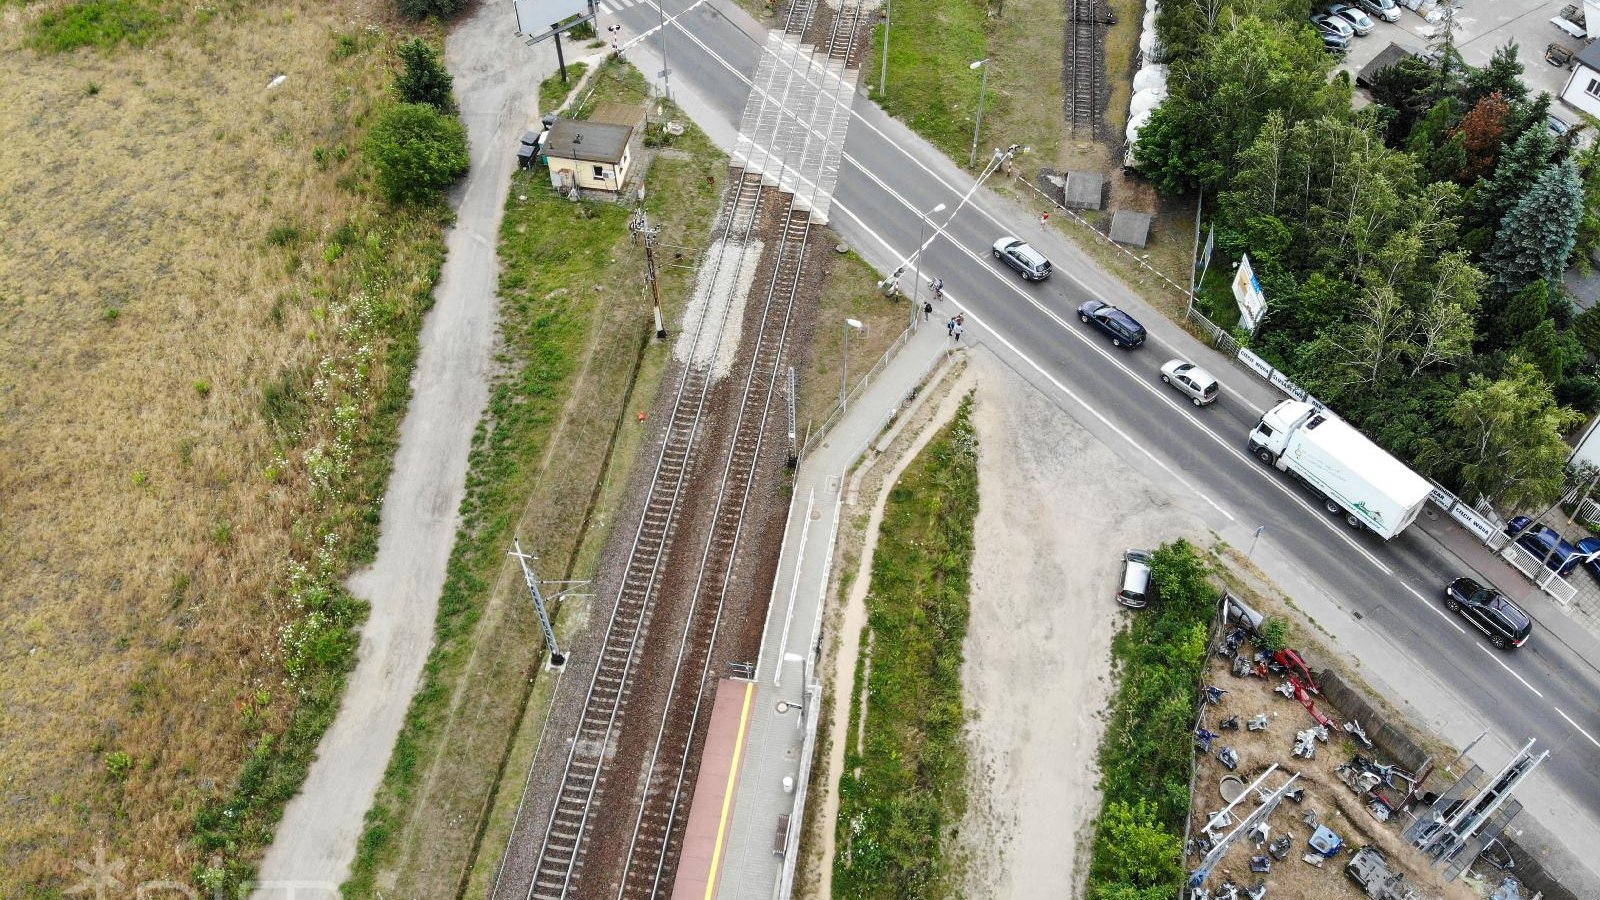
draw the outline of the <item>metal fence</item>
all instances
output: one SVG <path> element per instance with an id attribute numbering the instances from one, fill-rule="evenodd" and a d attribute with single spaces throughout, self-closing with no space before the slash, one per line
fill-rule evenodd
<path id="1" fill-rule="evenodd" d="M 1577 588 L 1572 583 L 1544 565 L 1544 559 L 1515 542 L 1509 542 L 1500 551 L 1500 556 L 1530 579 L 1558 603 L 1565 607 L 1569 605 L 1577 593 Z"/>
<path id="2" fill-rule="evenodd" d="M 801 459 L 805 458 L 814 444 L 822 438 L 839 420 L 847 409 L 849 403 L 859 398 L 876 378 L 916 333 L 917 325 L 907 327 L 874 364 L 860 378 L 841 401 L 834 404 L 819 426 L 813 429 L 809 425 L 799 454 Z"/>

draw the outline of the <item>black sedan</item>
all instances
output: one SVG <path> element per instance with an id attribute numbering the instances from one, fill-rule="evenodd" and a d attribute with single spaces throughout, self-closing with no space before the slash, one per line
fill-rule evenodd
<path id="1" fill-rule="evenodd" d="M 1089 300 L 1079 306 L 1078 313 L 1080 320 L 1095 327 L 1110 337 L 1113 345 L 1117 347 L 1135 348 L 1142 344 L 1147 336 L 1143 326 L 1127 313 L 1114 306 L 1098 300 Z"/>
<path id="2" fill-rule="evenodd" d="M 1531 634 L 1532 618 L 1503 594 L 1468 577 L 1458 577 L 1446 589 L 1445 603 L 1450 610 L 1461 615 L 1489 637 L 1491 643 L 1501 649 L 1517 648 L 1526 643 Z"/>

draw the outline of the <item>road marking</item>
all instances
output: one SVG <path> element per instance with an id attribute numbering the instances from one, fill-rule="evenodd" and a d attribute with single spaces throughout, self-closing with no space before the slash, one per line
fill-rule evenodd
<path id="1" fill-rule="evenodd" d="M 1175 410 L 1180 410 L 1171 397 L 1155 390 L 1154 386 L 1137 376 L 1122 362 L 1111 357 L 1098 342 L 1092 342 L 1077 329 L 1067 326 L 1063 320 L 1034 297 L 1006 279 L 1001 279 L 1015 293 L 1062 327 L 1063 331 L 1071 335 L 1125 373 L 1159 400 Z M 1300 495 L 1292 491 L 1278 479 L 1267 477 L 1263 471 L 1262 476 L 1291 500 L 1298 504 L 1376 568 L 1388 575 L 1393 575 L 1393 570 L 1370 552 L 1358 544 L 1346 533 L 1326 519 Z M 1017 351 L 1014 345 L 991 328 L 991 332 L 1037 371 L 1066 393 L 1167 471 L 1172 471 L 1145 448 L 1134 441 L 1097 411 L 1090 407 L 1030 358 Z M 751 80 L 677 20 L 687 10 L 667 20 L 711 58 L 751 89 L 758 90 Z M 855 111 L 852 106 L 851 115 L 898 150 L 941 185 L 958 195 L 962 193 Z M 840 147 L 841 158 L 854 166 L 908 210 L 917 213 L 917 208 L 884 182 L 873 172 L 857 161 Z M 1260 467 L 1249 460 L 1236 448 L 1193 417 L 1188 417 L 1191 422 L 1219 446 L 1252 469 L 1260 471 Z M 896 255 L 892 245 L 868 226 L 844 205 L 835 200 L 832 205 L 845 212 L 892 254 Z M 1182 482 L 1232 521 L 1234 517 L 1215 502 L 1186 482 Z M 997 218 L 979 205 L 973 203 L 973 208 L 1002 230 L 1006 230 Z M 981 259 L 977 254 L 950 238 L 951 245 L 976 260 Z M 826 140 L 812 125 L 801 125 Z M 653 0 L 643 0 L 647 5 L 660 9 Z M 783 108 L 783 112 L 800 121 L 790 110 Z M 1073 281 L 1080 288 L 1087 291 L 1086 285 Z M 689 9 L 706 1 L 698 0 Z M 971 312 L 967 307 L 961 306 L 961 310 Z M 973 318 L 981 323 L 975 312 Z"/>
<path id="2" fill-rule="evenodd" d="M 742 752 L 746 737 L 750 709 L 755 687 L 755 682 L 745 682 L 746 691 L 741 712 L 739 729 L 724 795 L 717 833 L 709 873 L 705 897 L 709 900 L 714 897 L 720 862 L 723 851 L 729 815 L 735 791 Z"/>
<path id="3" fill-rule="evenodd" d="M 1502 660 L 1495 655 L 1495 651 L 1491 651 L 1481 644 L 1477 644 L 1478 648 L 1510 674 L 1520 682 L 1529 690 L 1541 698 L 1545 697 L 1539 690 L 1535 688 L 1512 669 Z"/>
<path id="4" fill-rule="evenodd" d="M 1466 634 L 1466 629 L 1452 617 L 1436 607 L 1422 594 L 1410 586 L 1403 584 L 1401 585 L 1419 600 L 1423 602 L 1424 606 L 1437 614 L 1460 633 Z"/>
<path id="5" fill-rule="evenodd" d="M 1600 747 L 1600 740 L 1597 740 L 1578 724 L 1562 710 L 1558 707 L 1551 707 L 1575 729 L 1593 744 L 1597 747 Z"/>

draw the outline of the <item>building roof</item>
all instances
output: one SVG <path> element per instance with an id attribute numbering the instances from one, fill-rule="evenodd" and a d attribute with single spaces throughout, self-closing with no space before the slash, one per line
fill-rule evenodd
<path id="1" fill-rule="evenodd" d="M 1592 70 L 1600 71 L 1600 41 L 1586 45 L 1576 56 L 1577 61 Z"/>
<path id="2" fill-rule="evenodd" d="M 1414 52 L 1396 43 L 1392 42 L 1361 69 L 1356 78 L 1357 84 L 1364 87 L 1370 87 L 1374 78 L 1381 72 L 1404 59 L 1414 56 Z"/>
<path id="3" fill-rule="evenodd" d="M 632 126 L 563 119 L 551 127 L 545 152 L 547 156 L 553 158 L 616 164 L 620 162 L 625 153 L 633 132 Z"/>

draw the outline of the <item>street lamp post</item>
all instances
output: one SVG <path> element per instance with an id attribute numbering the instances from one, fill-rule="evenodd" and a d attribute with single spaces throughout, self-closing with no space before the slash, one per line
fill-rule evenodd
<path id="1" fill-rule="evenodd" d="M 913 289 L 911 319 L 911 324 L 914 328 L 917 321 L 916 316 L 920 309 L 920 256 L 924 246 L 925 234 L 929 216 L 943 211 L 946 207 L 945 203 L 940 203 L 921 215 L 920 220 L 919 238 L 913 254 Z"/>
<path id="2" fill-rule="evenodd" d="M 861 321 L 848 317 L 844 322 L 844 334 L 843 357 L 841 369 L 841 392 L 840 403 L 842 409 L 847 409 L 848 389 L 848 367 L 849 337 L 851 329 L 860 330 L 865 328 Z"/>
<path id="3" fill-rule="evenodd" d="M 975 70 L 982 69 L 982 75 L 980 93 L 980 102 L 978 108 L 973 140 L 969 162 L 969 168 L 975 167 L 977 150 L 986 96 L 986 88 L 989 58 L 970 63 L 969 69 Z"/>

